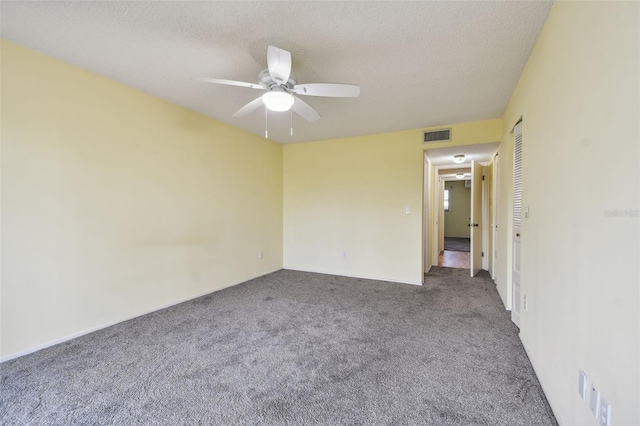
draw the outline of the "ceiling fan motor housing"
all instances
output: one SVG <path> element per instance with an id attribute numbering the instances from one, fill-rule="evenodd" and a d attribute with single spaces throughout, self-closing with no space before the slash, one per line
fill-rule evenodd
<path id="1" fill-rule="evenodd" d="M 273 88 L 278 87 L 284 88 L 288 92 L 293 92 L 293 87 L 298 83 L 291 75 L 286 85 L 279 84 L 272 79 L 270 73 L 268 69 L 265 69 L 259 73 L 258 80 L 260 84 L 264 87 L 272 90 Z"/>

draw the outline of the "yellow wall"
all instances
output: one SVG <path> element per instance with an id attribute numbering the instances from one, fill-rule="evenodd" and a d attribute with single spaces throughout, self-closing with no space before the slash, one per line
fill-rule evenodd
<path id="1" fill-rule="evenodd" d="M 422 129 L 279 146 L 79 69 L 4 42 L 2 46 L 2 355 L 12 354 L 46 342 L 126 318 L 227 286 L 282 267 L 289 268 L 420 284 L 421 280 L 423 164 Z M 577 396 L 577 369 L 582 369 L 613 406 L 613 424 L 639 424 L 640 294 L 638 216 L 607 217 L 606 211 L 639 211 L 639 57 L 638 2 L 557 2 L 553 8 L 502 119 L 453 125 L 453 141 L 428 148 L 502 141 L 499 150 L 496 286 L 506 306 L 510 308 L 512 127 L 521 116 L 524 120 L 523 203 L 531 205 L 531 215 L 522 225 L 522 294 L 529 298 L 529 310 L 522 312 L 522 339 L 560 424 L 597 424 L 587 407 Z M 428 232 L 433 235 L 436 214 L 432 212 Z M 265 260 L 256 259 L 259 249 L 265 250 Z M 430 182 L 438 184 L 433 169 Z M 431 191 L 432 206 L 438 191 Z"/>
<path id="2" fill-rule="evenodd" d="M 289 145 L 283 148 L 284 178 L 284 268 L 419 284 L 422 280 L 422 226 L 423 158 L 422 129 Z M 500 141 L 502 124 L 500 119 L 442 127 L 452 127 L 452 141 L 447 143 L 429 144 L 429 148 Z M 411 215 L 405 214 L 405 207 L 411 207 Z"/>
<path id="3" fill-rule="evenodd" d="M 281 146 L 70 65 L 4 41 L 2 45 L 2 258 L 1 355 L 6 358 L 97 327 L 110 324 L 274 271 L 282 268 L 282 150 Z M 258 260 L 258 250 L 264 250 L 264 260 Z"/>
<path id="4" fill-rule="evenodd" d="M 521 115 L 523 119 L 523 205 L 530 204 L 530 217 L 522 223 L 522 295 L 528 297 L 528 311 L 522 313 L 520 335 L 554 411 L 563 425 L 597 425 L 596 420 L 577 393 L 579 368 L 583 370 L 612 406 L 612 425 L 640 425 L 639 367 L 640 363 L 640 279 L 638 267 L 639 241 L 639 127 L 640 59 L 639 2 L 555 2 L 504 116 L 503 142 L 500 148 L 500 201 L 510 200 L 512 187 L 512 128 Z M 506 301 L 510 298 L 507 256 L 499 256 L 498 290 Z M 509 231 L 512 219 L 509 202 L 500 205 L 499 229 Z M 509 232 L 501 232 L 498 244 L 502 254 L 508 253 Z M 609 217 L 606 212 L 631 210 L 631 216 Z"/>
<path id="5" fill-rule="evenodd" d="M 468 225 L 470 223 L 471 203 L 471 190 L 465 187 L 464 179 L 459 181 L 449 181 L 445 182 L 445 189 L 449 189 L 449 194 L 450 202 L 449 211 L 445 211 L 444 232 L 444 237 L 453 237 L 470 238 L 470 229 Z"/>

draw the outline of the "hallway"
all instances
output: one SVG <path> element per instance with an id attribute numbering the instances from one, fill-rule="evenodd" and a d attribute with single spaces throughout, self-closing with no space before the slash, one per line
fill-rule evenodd
<path id="1" fill-rule="evenodd" d="M 470 252 L 459 251 L 443 250 L 438 256 L 438 266 L 442 267 L 457 268 L 461 268 L 470 269 Z"/>

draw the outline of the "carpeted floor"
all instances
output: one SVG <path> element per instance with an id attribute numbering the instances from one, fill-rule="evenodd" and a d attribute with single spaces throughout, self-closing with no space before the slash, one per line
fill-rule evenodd
<path id="1" fill-rule="evenodd" d="M 444 250 L 453 251 L 461 251 L 470 252 L 470 238 L 445 237 L 444 238 Z"/>
<path id="2" fill-rule="evenodd" d="M 159 311 L 2 364 L 1 369 L 0 417 L 4 424 L 93 424 L 97 425 L 168 424 L 320 424 L 555 425 L 555 421 L 513 326 L 487 273 L 470 279 L 467 270 L 433 267 L 424 287 L 283 270 L 165 310 Z"/>

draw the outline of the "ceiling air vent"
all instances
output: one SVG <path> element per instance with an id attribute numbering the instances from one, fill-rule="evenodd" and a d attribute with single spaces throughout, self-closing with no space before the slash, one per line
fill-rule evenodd
<path id="1" fill-rule="evenodd" d="M 423 139 L 423 143 L 445 142 L 451 140 L 451 129 L 447 129 L 443 130 L 440 130 L 424 132 Z"/>

